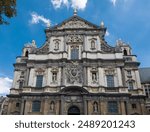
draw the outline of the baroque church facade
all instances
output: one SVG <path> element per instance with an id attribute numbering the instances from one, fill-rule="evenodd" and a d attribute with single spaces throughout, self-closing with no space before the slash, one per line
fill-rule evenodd
<path id="1" fill-rule="evenodd" d="M 30 44 L 25 45 L 22 52 L 22 55 L 16 58 L 16 62 L 14 65 L 14 78 L 12 87 L 8 96 L 9 100 L 7 114 L 36 115 L 114 115 L 147 114 L 147 111 L 145 107 L 145 94 L 142 88 L 140 79 L 139 70 L 138 68 L 140 63 L 137 60 L 136 55 L 132 54 L 131 46 L 119 40 L 115 47 L 110 46 L 105 40 L 106 29 L 103 22 L 98 26 L 78 16 L 76 10 L 73 16 L 59 24 L 53 27 L 50 27 L 45 30 L 46 36 L 46 43 L 41 47 L 37 49 L 35 41 Z"/>

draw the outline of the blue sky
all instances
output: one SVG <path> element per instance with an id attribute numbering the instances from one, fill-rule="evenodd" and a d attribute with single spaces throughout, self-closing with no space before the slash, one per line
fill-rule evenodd
<path id="1" fill-rule="evenodd" d="M 150 12 L 149 14 L 150 6 L 150 0 L 17 0 L 17 16 L 9 20 L 10 25 L 0 25 L 0 95 L 3 94 L 8 93 L 8 90 L 11 85 L 13 77 L 13 70 L 14 72 L 13 64 L 15 61 L 16 57 L 21 55 L 22 49 L 25 44 L 32 41 L 34 39 L 39 48 L 45 41 L 45 35 L 44 30 L 50 21 L 52 27 L 73 15 L 73 9 L 75 6 L 78 10 L 78 15 L 91 22 L 95 24 L 100 25 L 101 21 L 104 21 L 105 25 L 107 28 L 107 34 L 106 39 L 109 44 L 113 46 L 115 45 L 117 39 L 121 39 L 126 42 L 130 44 L 133 50 L 133 54 L 137 55 L 138 59 L 141 63 L 140 67 L 150 67 L 150 21 Z"/>

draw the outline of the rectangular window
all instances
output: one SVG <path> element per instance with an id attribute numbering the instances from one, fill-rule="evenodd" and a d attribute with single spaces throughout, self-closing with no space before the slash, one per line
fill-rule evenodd
<path id="1" fill-rule="evenodd" d="M 132 109 L 136 109 L 137 108 L 136 104 L 132 104 Z"/>
<path id="2" fill-rule="evenodd" d="M 40 112 L 41 105 L 41 101 L 33 101 L 32 104 L 32 112 Z"/>
<path id="3" fill-rule="evenodd" d="M 127 72 L 127 76 L 130 77 L 132 76 L 131 70 L 128 70 Z"/>
<path id="4" fill-rule="evenodd" d="M 147 98 L 148 96 L 148 89 L 145 89 L 145 92 Z"/>
<path id="5" fill-rule="evenodd" d="M 114 76 L 112 75 L 108 75 L 106 76 L 107 80 L 107 87 L 114 87 Z"/>
<path id="6" fill-rule="evenodd" d="M 118 103 L 115 101 L 109 101 L 108 104 L 108 112 L 111 114 L 117 114 L 118 112 Z"/>
<path id="7" fill-rule="evenodd" d="M 58 73 L 54 72 L 52 74 L 52 81 L 55 82 L 57 81 L 57 74 Z"/>
<path id="8" fill-rule="evenodd" d="M 23 88 L 23 81 L 20 81 L 19 84 L 19 89 Z"/>
<path id="9" fill-rule="evenodd" d="M 19 107 L 20 105 L 20 103 L 16 103 L 16 107 Z"/>
<path id="10" fill-rule="evenodd" d="M 36 87 L 40 88 L 41 86 L 42 88 L 43 80 L 43 75 L 37 75 L 36 83 Z"/>
<path id="11" fill-rule="evenodd" d="M 71 50 L 71 59 L 74 60 L 79 59 L 79 49 L 75 47 L 74 46 Z"/>
<path id="12" fill-rule="evenodd" d="M 128 88 L 129 90 L 133 90 L 134 89 L 133 82 L 131 81 L 129 82 L 128 83 Z"/>

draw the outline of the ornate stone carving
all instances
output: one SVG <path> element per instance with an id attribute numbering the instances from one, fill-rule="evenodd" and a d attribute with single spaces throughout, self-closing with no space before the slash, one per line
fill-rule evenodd
<path id="1" fill-rule="evenodd" d="M 58 67 L 52 67 L 51 73 L 52 72 L 56 72 L 56 74 L 59 70 Z"/>
<path id="2" fill-rule="evenodd" d="M 36 75 L 43 75 L 45 71 L 45 70 L 41 68 L 38 68 L 34 71 L 36 71 Z"/>
<path id="3" fill-rule="evenodd" d="M 113 68 L 109 68 L 105 70 L 105 74 L 108 75 L 115 75 L 115 70 Z"/>
<path id="4" fill-rule="evenodd" d="M 65 72 L 66 74 L 67 83 L 72 84 L 78 83 L 82 83 L 83 79 L 82 74 L 83 76 L 83 73 L 82 66 L 78 65 L 78 63 L 72 63 L 68 65 L 67 64 Z"/>
<path id="5" fill-rule="evenodd" d="M 113 53 L 115 50 L 114 48 L 107 45 L 103 43 L 101 46 L 101 50 L 105 52 Z"/>
<path id="6" fill-rule="evenodd" d="M 41 54 L 47 54 L 49 51 L 49 46 L 47 41 L 46 43 L 43 47 L 34 49 L 33 48 L 32 53 Z"/>
<path id="7" fill-rule="evenodd" d="M 80 35 L 74 34 L 72 35 L 68 35 L 67 38 L 67 43 L 82 43 L 83 41 L 83 35 Z"/>
<path id="8" fill-rule="evenodd" d="M 62 26 L 57 28 L 59 29 L 68 29 L 72 28 L 70 29 L 79 28 L 93 28 L 93 27 L 85 22 L 80 20 L 77 18 L 73 18 L 72 20 L 68 21 L 69 22 L 62 24 L 64 25 L 60 25 Z"/>

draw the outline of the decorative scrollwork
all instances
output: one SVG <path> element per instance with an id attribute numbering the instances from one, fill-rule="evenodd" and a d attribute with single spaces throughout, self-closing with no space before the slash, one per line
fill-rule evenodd
<path id="1" fill-rule="evenodd" d="M 64 29 L 69 28 L 67 29 L 72 28 L 70 29 L 77 28 L 93 28 L 93 27 L 85 22 L 80 20 L 76 18 L 73 19 L 68 22 L 64 24 L 60 27 L 57 29 Z"/>
<path id="2" fill-rule="evenodd" d="M 78 83 L 82 83 L 82 74 L 83 70 L 82 72 L 82 67 L 79 65 L 75 63 L 72 63 L 68 65 L 67 66 L 65 71 L 66 75 L 67 83 L 72 84 Z"/>

